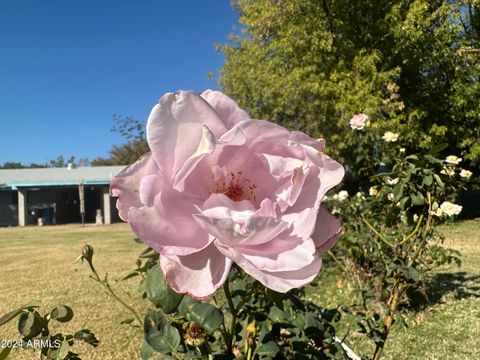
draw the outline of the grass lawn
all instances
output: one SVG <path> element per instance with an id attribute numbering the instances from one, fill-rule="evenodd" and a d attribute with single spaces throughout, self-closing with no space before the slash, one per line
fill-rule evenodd
<path id="1" fill-rule="evenodd" d="M 86 241 L 95 248 L 94 263 L 101 274 L 108 272 L 112 279 L 135 267 L 136 256 L 143 248 L 132 240 L 134 236 L 127 224 L 108 226 L 90 226 L 82 228 L 78 225 L 46 227 L 0 228 L 0 315 L 34 299 L 40 300 L 44 306 L 43 312 L 58 304 L 66 304 L 73 308 L 76 317 L 68 324 L 60 324 L 55 328 L 63 332 L 85 328 L 91 329 L 101 341 L 100 345 L 95 349 L 85 346 L 76 347 L 84 359 L 139 359 L 138 351 L 143 335 L 141 330 L 119 323 L 130 316 L 126 310 L 106 295 L 99 285 L 90 278 L 87 265 L 74 263 Z M 447 237 L 446 245 L 462 251 L 464 265 L 460 268 L 452 267 L 441 269 L 432 280 L 436 285 L 432 303 L 418 313 L 412 313 L 409 319 L 410 325 L 407 332 L 398 325 L 386 346 L 385 359 L 480 359 L 480 221 L 465 221 L 443 229 Z M 331 272 L 327 269 L 322 274 L 326 281 L 311 294 L 322 306 L 332 305 L 349 299 L 350 295 L 346 287 L 337 288 Z M 136 289 L 138 280 L 134 278 L 126 281 L 112 282 L 114 288 L 142 314 L 146 304 L 139 298 Z M 0 328 L 0 339 L 19 339 L 15 320 Z M 27 351 L 14 351 L 11 359 L 38 359 L 40 354 Z M 364 349 L 361 338 L 352 333 L 350 339 L 353 349 Z"/>
<path id="2" fill-rule="evenodd" d="M 83 228 L 78 225 L 13 228 L 0 228 L 0 315 L 34 299 L 39 299 L 44 306 L 43 311 L 48 311 L 57 304 L 63 304 L 71 306 L 74 312 L 74 318 L 70 323 L 57 325 L 56 329 L 63 332 L 79 330 L 85 328 L 92 330 L 100 340 L 100 345 L 94 349 L 89 346 L 78 346 L 82 359 L 139 359 L 138 349 L 142 342 L 143 330 L 136 329 L 128 325 L 119 325 L 121 321 L 130 317 L 129 312 L 107 295 L 98 283 L 89 278 L 90 273 L 87 264 L 74 263 L 86 241 L 95 247 L 94 263 L 101 277 L 107 271 L 113 287 L 138 310 L 142 312 L 144 303 L 138 296 L 136 279 L 114 282 L 114 278 L 135 267 L 136 255 L 144 248 L 133 241 L 134 235 L 126 223 L 112 226 L 88 226 Z M 11 321 L 8 327 L 0 327 L 0 339 L 19 339 L 15 321 Z M 12 351 L 12 359 L 38 359 L 40 354 L 27 351 Z"/>
<path id="3" fill-rule="evenodd" d="M 429 302 L 418 312 L 411 311 L 406 317 L 408 328 L 397 322 L 388 340 L 382 357 L 387 360 L 469 360 L 480 359 L 480 221 L 471 220 L 448 225 L 440 228 L 446 238 L 444 246 L 461 251 L 462 267 L 454 265 L 446 266 L 437 270 L 430 280 L 431 286 L 428 291 Z M 350 304 L 356 300 L 349 287 L 345 282 L 339 281 L 339 270 L 335 268 L 327 268 L 320 273 L 320 286 L 308 292 L 312 299 L 321 306 L 334 307 L 340 304 Z M 352 318 L 345 317 L 338 328 L 340 338 L 348 332 L 347 343 L 360 355 L 373 355 L 373 344 L 365 339 L 364 334 L 359 334 Z"/>

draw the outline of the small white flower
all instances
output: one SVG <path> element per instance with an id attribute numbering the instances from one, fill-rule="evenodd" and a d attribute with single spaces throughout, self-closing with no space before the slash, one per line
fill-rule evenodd
<path id="1" fill-rule="evenodd" d="M 386 183 L 391 186 L 396 185 L 398 183 L 399 179 L 400 178 L 395 178 L 393 179 L 389 177 L 386 178 Z"/>
<path id="2" fill-rule="evenodd" d="M 346 200 L 347 198 L 348 200 L 349 195 L 347 191 L 343 190 L 338 193 L 338 200 L 341 201 L 341 202 Z"/>
<path id="3" fill-rule="evenodd" d="M 357 192 L 355 196 L 359 199 L 361 200 L 365 200 L 365 196 L 363 192 Z"/>
<path id="4" fill-rule="evenodd" d="M 387 196 L 388 200 L 393 201 L 394 197 L 394 194 L 393 193 L 389 193 Z"/>
<path id="5" fill-rule="evenodd" d="M 388 131 L 386 132 L 385 132 L 382 138 L 384 141 L 389 142 L 396 142 L 398 140 L 399 136 L 399 134 L 397 133 L 395 133 Z"/>
<path id="6" fill-rule="evenodd" d="M 332 214 L 336 214 L 340 213 L 340 210 L 338 208 L 334 207 L 332 210 Z"/>
<path id="7" fill-rule="evenodd" d="M 399 149 L 399 152 L 403 154 L 404 153 L 406 152 L 406 149 L 402 147 L 402 148 Z"/>
<path id="8" fill-rule="evenodd" d="M 439 172 L 442 174 L 449 176 L 454 176 L 455 174 L 455 172 L 453 168 L 447 167 L 443 167 L 443 169 Z"/>
<path id="9" fill-rule="evenodd" d="M 365 126 L 368 126 L 368 117 L 367 115 L 363 113 L 360 113 L 355 115 L 350 119 L 349 123 L 351 128 L 355 130 L 363 130 Z"/>
<path id="10" fill-rule="evenodd" d="M 436 211 L 431 211 L 430 214 L 434 216 L 441 217 L 444 215 L 444 214 L 441 208 L 437 208 Z"/>
<path id="11" fill-rule="evenodd" d="M 460 158 L 454 155 L 450 155 L 446 157 L 445 162 L 450 163 L 448 164 L 453 164 L 458 165 L 462 160 L 462 158 Z"/>
<path id="12" fill-rule="evenodd" d="M 414 214 L 413 217 L 413 222 L 417 222 L 419 217 L 417 214 Z"/>
<path id="13" fill-rule="evenodd" d="M 372 196 L 376 196 L 378 194 L 378 190 L 377 186 L 373 186 L 369 188 L 369 195 Z"/>
<path id="14" fill-rule="evenodd" d="M 471 177 L 473 174 L 472 172 L 468 170 L 462 169 L 459 174 L 462 178 L 467 178 L 467 179 Z"/>
<path id="15" fill-rule="evenodd" d="M 440 207 L 441 211 L 448 216 L 458 215 L 462 210 L 462 206 L 446 201 L 440 205 Z"/>
<path id="16" fill-rule="evenodd" d="M 347 191 L 343 190 L 339 192 L 338 193 L 333 195 L 332 198 L 334 200 L 342 202 L 346 200 L 349 196 Z"/>

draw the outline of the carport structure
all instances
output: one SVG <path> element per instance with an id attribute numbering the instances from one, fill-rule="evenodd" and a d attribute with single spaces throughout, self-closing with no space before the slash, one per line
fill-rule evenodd
<path id="1" fill-rule="evenodd" d="M 109 194 L 109 183 L 111 178 L 119 173 L 126 166 L 75 167 L 70 166 L 66 168 L 5 169 L 0 169 L 0 225 L 6 226 L 15 225 L 23 226 L 31 224 L 37 224 L 40 217 L 45 224 L 59 224 L 81 222 L 81 202 L 83 201 L 84 218 L 86 223 L 95 223 L 99 210 L 106 225 L 118 220 L 118 214 L 114 205 L 114 201 Z"/>

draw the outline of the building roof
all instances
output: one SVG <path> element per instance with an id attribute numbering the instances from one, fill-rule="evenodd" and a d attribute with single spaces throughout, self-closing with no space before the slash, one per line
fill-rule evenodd
<path id="1" fill-rule="evenodd" d="M 81 183 L 88 185 L 108 185 L 111 178 L 118 174 L 126 165 L 120 166 L 107 166 L 89 167 L 67 168 L 46 168 L 24 169 L 0 169 L 0 189 L 5 190 L 11 189 L 15 190 L 20 187 L 64 186 L 69 185 L 77 185 Z"/>

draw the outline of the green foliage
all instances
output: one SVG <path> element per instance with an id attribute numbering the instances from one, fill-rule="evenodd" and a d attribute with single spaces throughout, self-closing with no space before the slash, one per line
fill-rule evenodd
<path id="1" fill-rule="evenodd" d="M 443 159 L 439 156 L 447 147 L 446 143 L 436 146 L 426 154 L 408 154 L 403 147 L 405 140 L 402 134 L 398 134 L 398 141 L 387 141 L 379 136 L 379 127 L 368 127 L 361 130 L 351 130 L 355 135 L 356 156 L 361 159 L 351 168 L 362 174 L 372 174 L 367 181 L 360 183 L 360 191 L 352 196 L 345 192 L 330 196 L 327 203 L 342 220 L 345 231 L 332 256 L 342 267 L 344 272 L 356 286 L 362 300 L 359 304 L 354 304 L 352 311 L 356 314 L 360 331 L 373 341 L 375 349 L 372 359 L 379 359 L 393 325 L 396 321 L 404 322 L 401 310 L 410 307 L 414 299 L 408 296 L 413 293 L 424 294 L 429 274 L 438 267 L 453 262 L 460 263 L 457 252 L 442 247 L 443 237 L 435 230 L 438 224 L 444 222 L 459 210 L 456 205 L 446 205 L 454 200 L 458 190 L 466 187 L 467 177 L 462 177 L 458 158 L 449 156 Z M 364 161 L 373 150 L 377 155 L 373 161 Z"/>
<path id="2" fill-rule="evenodd" d="M 64 360 L 80 360 L 79 354 L 72 351 L 71 348 L 76 341 L 82 341 L 94 347 L 98 346 L 99 342 L 93 333 L 87 329 L 83 329 L 78 331 L 73 334 L 52 333 L 50 326 L 51 321 L 62 323 L 68 323 L 73 317 L 73 310 L 69 307 L 65 305 L 59 305 L 42 316 L 37 310 L 40 306 L 39 301 L 33 301 L 0 317 L 0 326 L 18 317 L 18 331 L 22 338 L 18 341 L 7 342 L 7 346 L 0 353 L 0 360 L 6 359 L 12 351 L 26 350 L 39 348 L 40 359 Z"/>
<path id="3" fill-rule="evenodd" d="M 92 161 L 92 166 L 124 165 L 133 163 L 138 160 L 138 158 L 148 152 L 150 151 L 146 140 L 145 127 L 144 123 L 130 116 L 123 117 L 125 116 L 114 115 L 113 120 L 114 124 L 111 131 L 117 132 L 124 137 L 127 141 L 123 144 L 119 146 L 114 145 L 109 152 L 110 156 L 107 158 L 97 158 Z"/>
<path id="4" fill-rule="evenodd" d="M 355 114 L 361 112 L 368 114 L 373 123 L 404 134 L 404 145 L 410 153 L 427 150 L 437 143 L 447 143 L 451 153 L 458 153 L 473 166 L 480 164 L 480 110 L 477 100 L 480 96 L 480 5 L 478 1 L 376 0 L 365 1 L 265 0 L 236 0 L 234 4 L 240 16 L 241 34 L 231 35 L 229 43 L 218 47 L 226 59 L 218 81 L 223 89 L 256 118 L 272 119 L 285 126 L 304 131 L 312 135 L 325 137 L 329 143 L 328 151 L 347 164 L 351 163 L 356 144 L 348 127 L 348 120 Z"/>
<path id="5" fill-rule="evenodd" d="M 302 302 L 303 290 L 292 291 L 286 294 L 275 293 L 236 268 L 232 270 L 222 292 L 218 292 L 209 300 L 201 301 L 174 292 L 165 281 L 158 263 L 158 254 L 148 247 L 140 255 L 136 270 L 127 273 L 123 278 L 141 277 L 139 289 L 142 295 L 155 306 L 155 310 L 149 310 L 145 315 L 143 325 L 145 341 L 140 348 L 141 360 L 154 359 L 232 359 L 236 356 L 245 359 L 287 359 L 296 356 L 303 359 L 343 359 L 345 355 L 341 345 L 335 341 L 335 331 L 332 323 L 340 321 L 340 312 L 335 309 L 322 309 L 309 302 Z M 93 251 L 84 251 L 82 258 L 90 262 Z"/>
<path id="6" fill-rule="evenodd" d="M 167 314 L 171 313 L 175 311 L 182 300 L 183 296 L 184 295 L 175 293 L 168 285 L 165 280 L 163 273 L 158 264 L 148 271 L 147 276 L 145 283 L 145 287 L 148 299 L 157 307 L 161 308 Z"/>

